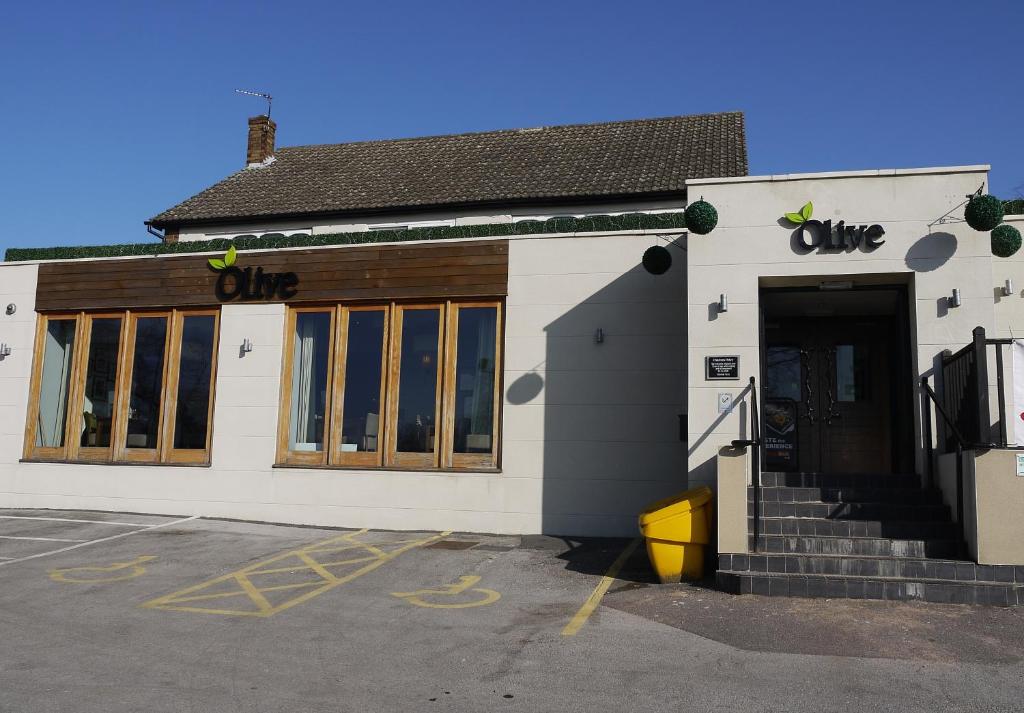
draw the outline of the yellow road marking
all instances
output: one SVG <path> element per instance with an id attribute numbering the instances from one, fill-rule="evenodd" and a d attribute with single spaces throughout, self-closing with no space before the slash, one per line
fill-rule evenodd
<path id="1" fill-rule="evenodd" d="M 49 572 L 49 576 L 53 581 L 69 583 L 105 583 L 123 581 L 135 578 L 145 574 L 146 568 L 142 564 L 157 558 L 153 556 L 141 556 L 128 562 L 114 563 L 108 566 L 83 566 L 79 567 L 54 569 Z M 100 576 L 89 576 L 93 572 L 100 573 Z M 108 573 L 113 573 L 113 576 L 102 576 Z M 85 576 L 75 576 L 80 573 Z M 129 571 L 122 573 L 125 569 Z"/>
<path id="2" fill-rule="evenodd" d="M 404 538 L 370 542 L 359 541 L 362 536 L 393 537 L 397 533 L 371 533 L 363 529 L 285 552 L 239 570 L 143 603 L 143 608 L 225 615 L 268 617 L 293 607 L 372 571 L 410 550 L 444 538 L 452 533 L 446 532 L 419 539 Z M 266 575 L 281 575 L 288 573 L 308 578 L 310 574 L 316 575 L 317 580 L 260 586 L 259 580 Z M 309 587 L 313 589 L 274 604 L 266 595 L 271 593 Z M 331 555 L 350 550 L 357 550 L 360 555 L 349 559 L 318 558 L 318 555 Z M 191 606 L 192 602 L 218 600 L 226 600 L 226 606 L 218 608 Z M 226 584 L 230 586 L 222 591 L 202 592 Z M 330 568 L 347 568 L 347 571 L 335 572 Z M 239 602 L 237 607 L 231 608 L 232 602 Z"/>
<path id="3" fill-rule="evenodd" d="M 615 579 L 622 567 L 635 550 L 640 542 L 639 538 L 632 541 L 620 554 L 612 564 L 586 601 L 561 632 L 563 636 L 574 636 L 586 622 L 597 607 Z"/>
<path id="4" fill-rule="evenodd" d="M 482 577 L 474 575 L 460 576 L 460 582 L 455 584 L 443 586 L 437 589 L 423 589 L 412 592 L 399 593 L 394 591 L 391 595 L 403 599 L 409 603 L 421 607 L 445 609 L 456 609 L 483 606 L 495 603 L 502 596 L 496 591 L 484 588 L 474 588 L 473 585 L 478 583 Z M 432 597 L 455 596 L 467 591 L 483 593 L 483 598 L 467 602 L 436 603 L 425 600 L 421 597 L 427 596 Z"/>

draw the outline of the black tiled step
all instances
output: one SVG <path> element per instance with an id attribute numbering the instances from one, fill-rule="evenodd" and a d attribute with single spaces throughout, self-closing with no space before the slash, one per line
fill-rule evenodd
<path id="1" fill-rule="evenodd" d="M 817 487 L 836 488 L 847 487 L 870 488 L 909 488 L 920 487 L 921 483 L 920 478 L 913 474 L 851 474 L 762 472 L 760 476 L 760 485 L 767 487 Z"/>
<path id="2" fill-rule="evenodd" d="M 899 488 L 827 487 L 798 487 L 774 486 L 761 488 L 761 499 L 763 503 L 773 502 L 792 503 L 886 503 L 908 505 L 942 505 L 942 492 L 937 489 L 926 489 L 917 487 Z M 748 502 L 752 501 L 754 488 L 748 487 Z"/>
<path id="3" fill-rule="evenodd" d="M 921 579 L 998 584 L 1016 584 L 1024 586 L 1024 566 L 1000 565 L 979 565 L 969 561 L 939 559 L 848 556 L 804 554 L 721 554 L 718 563 L 719 569 L 735 572 L 749 572 L 788 573 L 810 575 L 837 575 L 859 577 L 878 577 L 916 580 Z"/>
<path id="4" fill-rule="evenodd" d="M 960 548 L 956 540 L 949 538 L 921 538 L 897 539 L 886 537 L 865 537 L 794 536 L 765 534 L 761 536 L 759 549 L 762 553 L 783 554 L 810 554 L 873 557 L 925 558 L 954 558 L 958 556 Z"/>
<path id="5" fill-rule="evenodd" d="M 937 603 L 979 604 L 1005 606 L 1024 605 L 1024 586 L 1013 584 L 996 584 L 920 579 L 825 576 L 779 573 L 736 572 L 719 570 L 716 579 L 719 587 L 725 591 L 738 594 L 756 594 L 772 596 L 890 600 L 918 600 Z"/>
<path id="6" fill-rule="evenodd" d="M 830 519 L 916 521 L 948 521 L 950 517 L 949 508 L 945 505 L 926 504 L 922 505 L 911 505 L 884 503 L 865 503 L 761 502 L 761 515 L 766 518 L 774 517 L 821 518 Z M 748 515 L 753 517 L 754 505 L 748 502 Z"/>
<path id="7" fill-rule="evenodd" d="M 835 537 L 874 537 L 908 539 L 955 539 L 960 535 L 954 523 L 948 520 L 934 521 L 903 521 L 781 517 L 763 517 L 760 522 L 760 532 L 769 535 L 793 535 Z M 752 532 L 753 518 L 748 517 L 748 532 Z"/>

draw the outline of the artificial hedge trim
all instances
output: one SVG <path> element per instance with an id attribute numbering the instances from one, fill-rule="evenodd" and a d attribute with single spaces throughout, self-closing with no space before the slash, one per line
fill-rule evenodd
<path id="1" fill-rule="evenodd" d="M 1024 215 L 1024 199 L 1011 199 L 1003 202 L 1004 214 L 1007 215 Z"/>
<path id="2" fill-rule="evenodd" d="M 686 227 L 683 212 L 655 214 L 634 213 L 619 216 L 559 217 L 542 221 L 530 220 L 511 223 L 415 228 L 400 230 L 380 230 L 313 235 L 273 233 L 261 236 L 241 236 L 231 239 L 156 244 L 150 243 L 96 246 L 34 248 L 8 248 L 5 255 L 6 262 L 95 258 L 206 252 L 225 252 L 231 245 L 244 250 L 365 244 L 389 242 L 427 241 L 555 233 L 601 232 L 649 229 L 680 229 Z"/>

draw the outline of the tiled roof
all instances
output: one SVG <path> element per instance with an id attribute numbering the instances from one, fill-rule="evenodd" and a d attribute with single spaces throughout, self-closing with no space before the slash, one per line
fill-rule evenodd
<path id="1" fill-rule="evenodd" d="M 199 221 L 337 214 L 485 204 L 573 201 L 662 195 L 682 191 L 688 178 L 744 176 L 748 171 L 743 114 L 734 112 L 614 122 L 352 143 L 279 148 L 270 164 L 242 170 L 148 221 L 159 227 Z"/>

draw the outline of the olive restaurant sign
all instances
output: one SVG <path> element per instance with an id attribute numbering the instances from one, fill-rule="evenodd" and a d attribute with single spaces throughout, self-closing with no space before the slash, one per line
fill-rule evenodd
<path id="1" fill-rule="evenodd" d="M 811 219 L 813 212 L 813 203 L 807 202 L 798 213 L 785 213 L 785 220 L 798 226 L 795 237 L 802 248 L 808 252 L 816 249 L 842 251 L 840 250 L 853 250 L 859 247 L 867 251 L 873 250 L 885 243 L 882 238 L 886 231 L 879 224 L 852 226 L 840 221 L 834 225 L 831 220 L 821 221 Z"/>
<path id="2" fill-rule="evenodd" d="M 213 258 L 208 260 L 210 267 L 220 273 L 215 284 L 216 297 L 221 301 L 228 301 L 238 298 L 246 301 L 266 299 L 275 299 L 286 300 L 296 295 L 299 279 L 295 272 L 273 273 L 265 273 L 262 267 L 241 269 L 235 266 L 237 250 L 233 246 L 228 249 L 223 259 Z"/>

